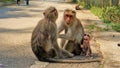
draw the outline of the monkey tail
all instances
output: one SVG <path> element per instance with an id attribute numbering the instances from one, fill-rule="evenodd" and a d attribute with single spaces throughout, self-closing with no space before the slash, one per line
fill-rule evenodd
<path id="1" fill-rule="evenodd" d="M 55 60 L 57 59 L 51 58 L 38 58 L 39 61 L 46 62 L 56 63 L 60 61 Z"/>
<path id="2" fill-rule="evenodd" d="M 40 60 L 38 60 L 44 62 L 57 63 L 86 63 L 97 62 L 101 62 L 101 58 L 89 59 L 90 60 L 86 59 L 82 60 L 75 59 L 77 60 L 69 59 L 70 60 L 66 59 L 59 59 L 49 58 L 45 58 L 47 59 L 42 60 L 44 59 Z"/>

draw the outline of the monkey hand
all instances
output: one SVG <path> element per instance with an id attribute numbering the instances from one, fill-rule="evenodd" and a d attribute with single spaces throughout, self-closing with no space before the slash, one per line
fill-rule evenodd
<path id="1" fill-rule="evenodd" d="M 58 35 L 58 38 L 64 38 L 65 36 L 65 34 L 62 34 Z"/>

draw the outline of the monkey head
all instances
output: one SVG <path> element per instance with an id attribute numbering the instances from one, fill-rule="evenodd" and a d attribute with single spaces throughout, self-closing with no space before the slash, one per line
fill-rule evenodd
<path id="1" fill-rule="evenodd" d="M 54 21 L 56 21 L 56 20 L 58 17 L 58 12 L 56 8 L 51 6 L 52 7 L 48 7 L 43 13 L 44 17 L 47 19 Z"/>
<path id="2" fill-rule="evenodd" d="M 83 41 L 85 43 L 90 43 L 88 42 L 92 39 L 91 38 L 89 34 L 84 34 Z"/>
<path id="3" fill-rule="evenodd" d="M 75 21 L 76 17 L 76 12 L 75 11 L 70 9 L 66 9 L 64 12 L 64 17 L 65 25 L 68 26 L 72 25 Z"/>

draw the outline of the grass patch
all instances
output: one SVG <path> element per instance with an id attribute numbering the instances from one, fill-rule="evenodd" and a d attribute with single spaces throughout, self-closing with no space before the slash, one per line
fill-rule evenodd
<path id="1" fill-rule="evenodd" d="M 118 32 L 120 32 L 120 24 L 113 24 L 112 27 L 112 29 Z"/>
<path id="2" fill-rule="evenodd" d="M 103 9 L 98 7 L 93 7 L 89 10 L 91 10 L 91 12 L 100 18 L 102 17 Z"/>
<path id="3" fill-rule="evenodd" d="M 88 26 L 89 32 L 90 33 L 91 33 L 95 31 L 103 31 L 104 29 L 94 24 L 92 24 Z"/>

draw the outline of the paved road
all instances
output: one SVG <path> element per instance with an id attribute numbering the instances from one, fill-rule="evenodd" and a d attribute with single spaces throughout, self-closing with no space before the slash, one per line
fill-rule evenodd
<path id="1" fill-rule="evenodd" d="M 32 29 L 33 29 L 37 22 L 41 17 L 39 17 L 43 14 L 39 13 L 43 10 L 39 9 L 35 8 L 37 9 L 33 8 L 37 6 L 36 3 L 40 3 L 41 5 L 41 2 L 37 2 L 36 0 L 34 4 L 34 2 L 29 6 L 25 6 L 24 4 L 20 6 L 12 5 L 13 6 L 1 7 L 0 10 L 0 64 L 3 64 L 3 67 L 1 68 L 29 68 L 32 63 L 33 65 L 33 63 L 36 59 L 33 54 L 30 47 L 30 41 Z M 38 14 L 35 14 L 36 13 Z"/>

